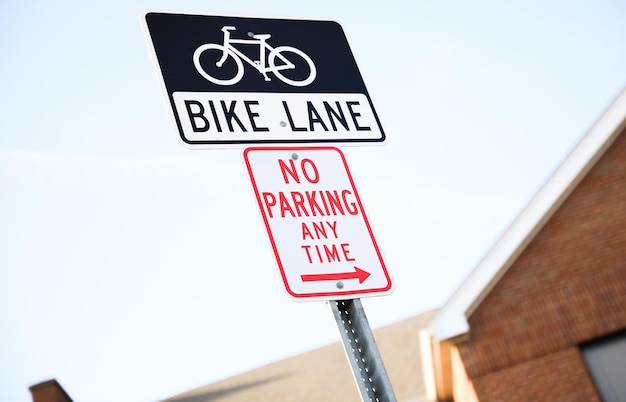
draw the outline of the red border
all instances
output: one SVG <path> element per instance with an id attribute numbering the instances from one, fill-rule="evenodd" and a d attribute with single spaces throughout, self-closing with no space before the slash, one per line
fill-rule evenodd
<path id="1" fill-rule="evenodd" d="M 323 298 L 327 296 L 329 301 L 339 296 L 350 296 L 369 295 L 388 292 L 393 288 L 392 281 L 375 238 L 350 171 L 344 154 L 339 148 L 331 146 L 315 147 L 317 146 L 303 146 L 301 147 L 250 147 L 245 149 L 243 154 L 246 166 L 263 220 L 276 260 L 287 293 L 292 297 L 298 300 L 303 300 L 309 298 Z M 253 151 L 317 151 L 319 150 L 329 150 L 336 151 L 340 156 L 346 173 L 362 215 L 370 238 L 374 247 L 384 273 L 387 283 L 386 287 L 346 291 L 305 293 L 296 293 L 290 288 L 280 256 L 271 229 L 268 218 L 264 209 L 255 178 L 248 158 L 248 154 Z"/>

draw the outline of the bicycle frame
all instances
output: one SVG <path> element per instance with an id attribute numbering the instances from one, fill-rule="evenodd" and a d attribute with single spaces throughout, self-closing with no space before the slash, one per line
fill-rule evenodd
<path id="1" fill-rule="evenodd" d="M 236 28 L 232 26 L 224 26 L 222 29 L 224 36 L 223 44 L 224 52 L 220 60 L 216 63 L 218 67 L 222 66 L 228 56 L 227 52 L 231 52 L 242 60 L 244 60 L 258 71 L 263 74 L 266 80 L 270 80 L 266 73 L 270 71 L 289 69 L 294 68 L 294 65 L 279 54 L 277 56 L 286 64 L 272 68 L 268 68 L 266 64 L 266 55 L 275 48 L 265 42 L 272 36 L 269 34 L 260 34 L 251 36 L 254 39 L 232 39 L 229 31 L 234 31 Z M 234 46 L 234 44 L 242 44 L 246 45 L 257 44 L 259 45 L 259 61 L 254 61 L 248 57 L 241 51 Z"/>
<path id="2" fill-rule="evenodd" d="M 265 81 L 272 81 L 267 73 L 272 72 L 281 81 L 291 86 L 307 86 L 316 78 L 316 68 L 310 57 L 300 49 L 286 45 L 273 47 L 266 42 L 272 34 L 259 34 L 247 33 L 253 39 L 233 39 L 230 32 L 237 29 L 233 26 L 222 26 L 223 43 L 207 43 L 200 46 L 194 51 L 192 59 L 196 70 L 206 79 L 214 84 L 221 85 L 234 85 L 242 79 L 245 71 L 243 60 L 262 75 Z M 232 78 L 225 79 L 214 76 L 205 70 L 200 59 L 202 54 L 207 50 L 221 52 L 219 59 L 213 66 L 221 68 L 229 57 L 233 57 L 236 69 L 230 71 Z M 291 59 L 296 56 L 299 63 L 305 63 L 308 67 L 309 73 L 307 77 L 290 78 L 294 74 L 283 75 L 282 70 L 296 70 L 296 64 Z M 254 45 L 254 51 L 258 45 L 258 60 L 254 60 L 236 47 L 236 45 Z M 219 56 L 214 53 L 214 57 Z"/>

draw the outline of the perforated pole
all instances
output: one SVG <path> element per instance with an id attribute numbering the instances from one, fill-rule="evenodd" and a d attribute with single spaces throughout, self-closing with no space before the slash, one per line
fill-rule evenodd
<path id="1" fill-rule="evenodd" d="M 358 389 L 364 402 L 397 402 L 388 376 L 361 303 L 360 299 L 329 301 L 336 320 L 347 357 L 353 372 L 354 378 Z"/>

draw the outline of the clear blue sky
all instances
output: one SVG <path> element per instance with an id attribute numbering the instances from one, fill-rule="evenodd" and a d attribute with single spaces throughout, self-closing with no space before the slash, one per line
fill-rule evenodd
<path id="1" fill-rule="evenodd" d="M 179 145 L 140 20 L 146 10 L 181 11 L 213 15 L 335 20 L 343 26 L 389 140 L 385 146 L 344 148 L 363 201 L 396 284 L 395 294 L 362 300 L 373 328 L 441 306 L 626 83 L 626 3 L 618 1 L 475 1 L 370 1 L 264 2 L 148 1 L 91 3 L 74 1 L 46 2 L 33 0 L 0 4 L 0 401 L 30 402 L 29 385 L 56 377 L 76 401 L 154 401 L 340 339 L 329 306 L 322 302 L 295 303 L 285 296 L 238 149 L 191 151 Z"/>

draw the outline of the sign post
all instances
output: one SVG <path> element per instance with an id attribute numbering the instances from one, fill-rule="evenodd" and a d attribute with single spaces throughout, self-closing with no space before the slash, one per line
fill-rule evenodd
<path id="1" fill-rule="evenodd" d="M 363 401 L 396 402 L 396 398 L 382 359 L 363 309 L 360 299 L 331 301 L 330 305 L 337 323 L 347 359 L 352 369 L 354 379 Z"/>
<path id="2" fill-rule="evenodd" d="M 225 17 L 170 13 L 148 12 L 145 16 L 145 27 L 162 80 L 162 84 L 179 137 L 184 146 L 194 149 L 255 146 L 244 150 L 243 156 L 286 292 L 295 301 L 330 300 L 349 362 L 363 401 L 396 402 L 395 397 L 360 301 L 359 297 L 391 294 L 393 285 L 344 156 L 338 145 L 383 144 L 386 137 L 341 27 L 336 22 Z"/>
<path id="3" fill-rule="evenodd" d="M 340 149 L 332 147 L 283 147 L 279 148 L 246 148 L 244 158 L 259 208 L 286 292 L 296 301 L 329 300 L 340 334 L 343 346 L 358 389 L 364 401 L 396 402 L 395 396 L 359 297 L 386 294 L 392 292 L 392 282 L 344 156 Z"/>

